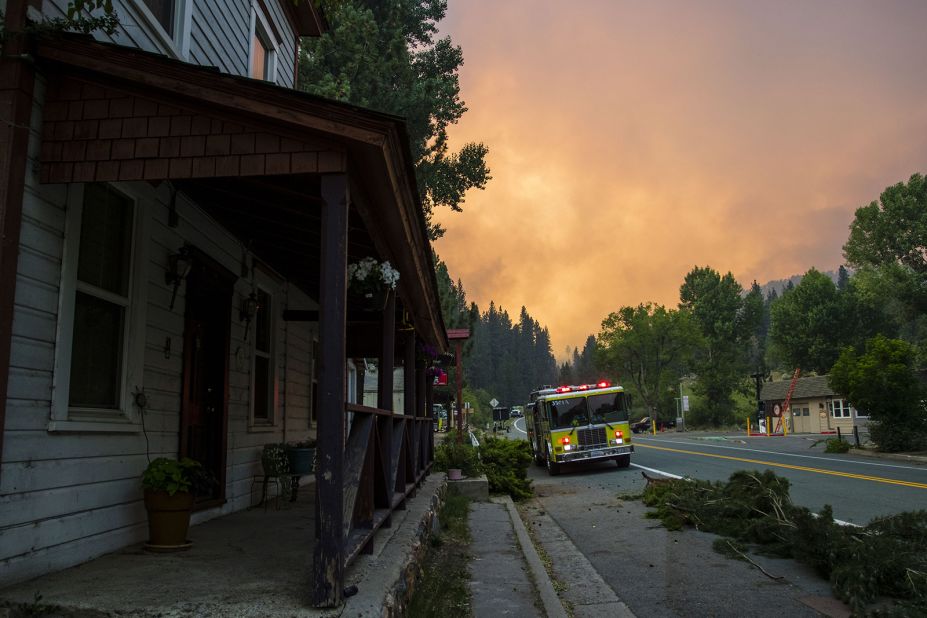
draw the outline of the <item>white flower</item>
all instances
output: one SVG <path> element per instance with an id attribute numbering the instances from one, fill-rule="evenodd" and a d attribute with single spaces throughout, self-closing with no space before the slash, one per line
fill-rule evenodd
<path id="1" fill-rule="evenodd" d="M 356 262 L 349 264 L 347 268 L 348 282 L 356 281 L 363 286 L 375 286 L 384 285 L 394 290 L 399 279 L 400 274 L 387 260 L 379 264 L 373 257 L 366 257 Z"/>

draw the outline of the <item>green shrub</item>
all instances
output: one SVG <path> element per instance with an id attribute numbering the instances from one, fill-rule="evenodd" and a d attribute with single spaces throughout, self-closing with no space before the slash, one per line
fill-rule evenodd
<path id="1" fill-rule="evenodd" d="M 499 437 L 486 436 L 481 443 L 480 452 L 483 468 L 488 480 L 490 492 L 508 494 L 515 500 L 523 500 L 531 497 L 533 493 L 531 482 L 527 477 L 527 470 L 533 459 L 533 455 L 530 446 L 526 440 L 510 440 Z"/>
<path id="2" fill-rule="evenodd" d="M 455 435 L 448 435 L 446 439 L 437 446 L 435 454 L 435 465 L 437 470 L 446 471 L 453 468 L 460 469 L 465 476 L 477 476 L 481 471 L 480 461 L 476 450 L 467 439 L 458 443 Z"/>
<path id="3" fill-rule="evenodd" d="M 841 438 L 831 438 L 826 441 L 825 453 L 847 453 L 851 448 L 849 443 Z"/>

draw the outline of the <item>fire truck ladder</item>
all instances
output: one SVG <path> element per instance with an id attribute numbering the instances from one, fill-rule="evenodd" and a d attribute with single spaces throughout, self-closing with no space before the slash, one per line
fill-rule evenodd
<path id="1" fill-rule="evenodd" d="M 794 373 L 785 399 L 783 405 L 780 416 L 777 421 L 777 425 L 775 431 L 777 433 L 782 430 L 782 426 L 786 417 L 786 413 L 790 410 L 790 401 L 794 392 L 798 380 L 801 372 L 801 368 L 796 368 Z"/>

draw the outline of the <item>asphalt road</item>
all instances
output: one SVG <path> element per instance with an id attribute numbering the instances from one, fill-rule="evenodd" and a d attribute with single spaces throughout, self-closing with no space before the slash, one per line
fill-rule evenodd
<path id="1" fill-rule="evenodd" d="M 734 471 L 746 469 L 770 470 L 789 479 L 791 485 L 790 492 L 793 502 L 817 512 L 828 504 L 832 506 L 835 518 L 851 523 L 864 524 L 876 517 L 905 511 L 923 509 L 927 504 L 927 465 L 852 455 L 827 454 L 818 436 L 759 437 L 723 436 L 704 434 L 667 433 L 655 436 L 633 436 L 636 448 L 632 463 L 679 475 L 708 480 L 726 480 Z"/>
<path id="2" fill-rule="evenodd" d="M 690 433 L 669 433 L 656 436 L 633 436 L 636 449 L 630 469 L 618 469 L 613 462 L 565 468 L 562 475 L 551 478 L 543 467 L 529 467 L 537 498 L 521 511 L 527 523 L 539 533 L 555 523 L 571 541 L 570 547 L 548 549 L 555 574 L 564 582 L 570 582 L 570 567 L 578 551 L 636 616 L 848 616 L 847 608 L 831 596 L 829 583 L 798 562 L 750 555 L 770 576 L 747 562 L 729 559 L 712 550 L 715 536 L 689 529 L 679 532 L 666 531 L 658 522 L 645 518 L 646 509 L 638 499 L 622 499 L 623 495 L 639 495 L 646 483 L 640 469 L 714 480 L 726 480 L 734 470 L 768 468 L 791 480 L 793 501 L 815 510 L 832 503 L 837 519 L 861 524 L 878 515 L 921 508 L 927 504 L 927 465 L 823 453 L 823 445 L 811 446 L 818 437 L 758 438 Z M 577 617 L 600 615 L 584 589 L 574 583 L 566 585 L 561 597 L 574 603 Z M 512 439 L 525 438 L 523 420 L 516 420 L 508 434 Z"/>
<path id="3" fill-rule="evenodd" d="M 927 507 L 927 464 L 905 462 L 854 455 L 827 454 L 820 437 L 804 435 L 781 437 L 752 437 L 694 432 L 669 432 L 656 435 L 639 434 L 632 437 L 635 448 L 631 466 L 679 476 L 686 476 L 706 480 L 727 480 L 733 472 L 740 470 L 770 470 L 789 479 L 791 496 L 794 503 L 818 512 L 827 504 L 831 505 L 836 519 L 855 524 L 865 524 L 875 517 Z M 509 433 L 511 438 L 523 438 L 524 419 L 517 419 Z"/>

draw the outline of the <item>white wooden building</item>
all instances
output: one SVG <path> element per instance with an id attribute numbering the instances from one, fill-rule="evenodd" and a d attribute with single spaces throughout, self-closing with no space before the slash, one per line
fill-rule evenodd
<path id="1" fill-rule="evenodd" d="M 0 285 L 0 374 L 0 586 L 71 566 L 145 539 L 147 531 L 139 477 L 149 458 L 187 456 L 201 460 L 222 481 L 215 493 L 200 502 L 194 524 L 254 505 L 253 485 L 263 445 L 315 436 L 318 413 L 331 417 L 336 468 L 346 441 L 341 417 L 355 390 L 330 387 L 348 381 L 347 356 L 392 354 L 396 314 L 413 323 L 417 339 L 446 350 L 427 236 L 418 202 L 403 123 L 396 118 L 294 92 L 297 36 L 319 35 L 323 22 L 311 3 L 282 0 L 114 0 L 122 26 L 114 37 L 59 36 L 27 43 L 30 62 L 4 57 L 0 93 L 15 128 L 0 134 L 0 195 L 4 196 Z M 345 310 L 345 262 L 367 256 L 390 260 L 401 272 L 399 292 L 373 330 L 373 349 L 352 339 L 350 300 Z M 8 25 L 27 11 L 32 20 L 61 15 L 66 0 L 7 0 Z M 340 539 L 329 552 L 342 563 L 355 552 Z M 324 500 L 341 505 L 337 487 L 319 485 Z M 423 459 L 415 464 L 415 476 L 423 472 L 430 453 L 414 441 Z M 417 412 L 429 409 L 421 392 L 410 392 Z M 319 357 L 340 360 L 325 376 Z M 344 514 L 365 527 L 368 519 L 354 512 Z M 328 601 L 340 599 L 340 581 L 336 583 Z"/>

